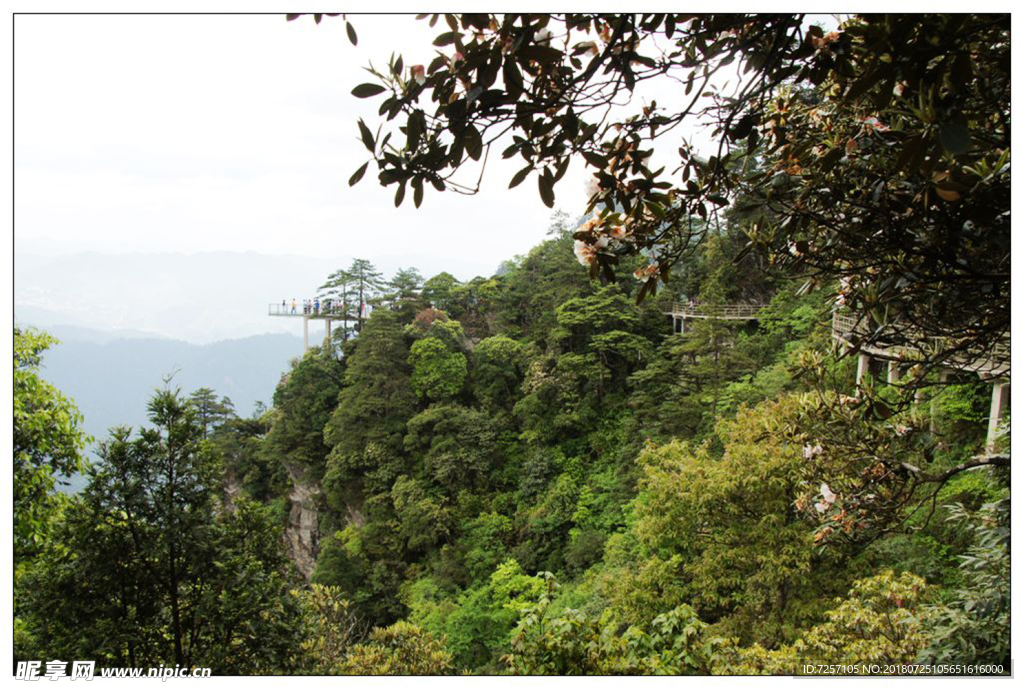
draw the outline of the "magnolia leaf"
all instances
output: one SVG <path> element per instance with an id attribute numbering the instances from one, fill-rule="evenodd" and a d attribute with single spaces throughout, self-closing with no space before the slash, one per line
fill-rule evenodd
<path id="1" fill-rule="evenodd" d="M 527 176 L 533 169 L 532 165 L 528 165 L 513 176 L 508 188 L 511 189 L 517 186 L 523 182 Z"/>
<path id="2" fill-rule="evenodd" d="M 356 184 L 360 181 L 367 169 L 369 161 L 363 164 L 349 179 L 348 184 L 350 187 Z"/>
<path id="3" fill-rule="evenodd" d="M 969 131 L 965 125 L 954 123 L 949 123 L 941 126 L 939 134 L 940 142 L 945 149 L 950 153 L 954 155 L 959 155 L 968 151 L 972 146 L 972 139 Z"/>
<path id="4" fill-rule="evenodd" d="M 553 185 L 552 179 L 548 175 L 546 172 L 538 177 L 538 186 L 541 198 L 544 204 L 549 208 L 553 207 L 555 198 L 552 185 Z"/>
<path id="5" fill-rule="evenodd" d="M 361 139 L 368 150 L 372 153 L 375 149 L 375 140 L 371 132 L 361 118 L 357 123 L 360 131 Z"/>
<path id="6" fill-rule="evenodd" d="M 374 96 L 384 92 L 386 88 L 380 84 L 368 83 L 363 83 L 354 88 L 351 93 L 358 98 L 366 98 Z"/>

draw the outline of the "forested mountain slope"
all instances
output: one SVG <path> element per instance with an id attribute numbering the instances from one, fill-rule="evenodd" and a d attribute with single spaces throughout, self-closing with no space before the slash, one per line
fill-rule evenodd
<path id="1" fill-rule="evenodd" d="M 955 472 L 932 491 L 895 476 L 874 475 L 875 504 L 852 504 L 859 467 L 827 466 L 828 483 L 818 478 L 832 449 L 821 445 L 814 425 L 855 413 L 855 358 L 842 357 L 830 338 L 831 299 L 768 278 L 752 256 L 733 263 L 741 236 L 712 235 L 698 257 L 678 268 L 670 290 L 636 305 L 636 284 L 589 281 L 573 257 L 573 235 L 563 228 L 552 239 L 506 265 L 498 276 L 460 283 L 444 273 L 422 283 L 412 271 L 390 284 L 376 280 L 375 309 L 358 333 L 339 327 L 334 348 L 313 348 L 282 377 L 269 410 L 261 418 L 241 419 L 202 393 L 187 403 L 165 391 L 148 408 L 157 429 L 195 424 L 195 451 L 179 457 L 196 488 L 183 537 L 215 559 L 166 570 L 217 587 L 225 552 L 256 581 L 200 612 L 201 598 L 173 602 L 158 564 L 105 612 L 87 595 L 61 596 L 82 577 L 114 587 L 128 574 L 80 556 L 56 574 L 57 553 L 44 553 L 26 572 L 23 648 L 68 655 L 70 646 L 113 664 L 182 658 L 228 671 L 381 672 L 797 672 L 797 663 L 858 653 L 905 660 L 941 656 L 940 634 L 958 638 L 988 655 L 1007 652 L 998 616 L 959 612 L 962 601 L 982 598 L 987 610 L 1004 610 L 1009 590 L 997 585 L 1008 564 L 989 515 L 1008 490 L 999 471 Z M 925 452 L 933 469 L 950 468 L 982 449 L 988 388 L 966 375 L 934 391 L 931 399 L 865 423 L 900 426 L 909 453 Z M 104 512 L 120 486 L 111 472 L 144 470 L 130 458 L 157 446 L 114 433 L 104 450 L 106 468 L 94 474 L 75 511 Z M 770 304 L 755 321 L 688 320 L 685 335 L 673 334 L 670 303 L 691 300 L 707 308 L 731 302 Z M 190 609 L 179 647 L 161 645 L 156 617 L 123 617 L 116 606 L 139 604 Z M 251 649 L 229 659 L 216 652 L 213 617 L 244 622 L 259 639 L 224 631 Z M 58 543 L 96 538 L 97 522 L 68 514 L 55 531 Z M 90 629 L 114 622 L 128 626 L 113 640 L 49 622 L 32 610 L 45 610 Z M 896 638 L 873 625 L 907 612 Z M 982 553 L 984 568 L 961 570 L 958 556 Z M 866 641 L 851 620 L 870 620 Z M 275 649 L 269 660 L 254 660 L 263 646 Z M 879 400 L 887 395 L 884 376 L 876 376 Z M 197 513 L 215 530 L 201 531 Z"/>
<path id="2" fill-rule="evenodd" d="M 570 14 L 424 15 L 440 52 L 428 66 L 394 56 L 351 92 L 371 106 L 352 128 L 368 151 L 348 183 L 380 183 L 417 207 L 444 191 L 473 194 L 498 152 L 521 167 L 508 184 L 533 183 L 548 208 L 571 163 L 581 160 L 591 177 L 584 219 L 556 218 L 551 238 L 492 275 L 461 282 L 445 271 L 425 280 L 412 268 L 385 277 L 366 259 L 324 276 L 320 296 L 345 311 L 330 345 L 311 350 L 284 372 L 266 414 L 242 419 L 208 390 L 159 389 L 147 403 L 148 428 L 111 430 L 81 495 L 55 495 L 54 475 L 81 467 L 81 421 L 70 402 L 38 376 L 48 338 L 15 330 L 15 642 L 17 658 L 94 658 L 104 666 L 211 666 L 217 673 L 412 674 L 801 674 L 838 663 L 844 672 L 933 673 L 948 665 L 987 675 L 1010 671 L 1010 433 L 1004 409 L 1010 374 L 1010 16 L 929 14 L 852 15 L 828 31 L 803 15 Z M 684 104 L 658 105 L 641 93 L 646 81 L 684 92 Z M 710 129 L 714 155 L 685 142 L 690 125 Z M 719 318 L 725 306 L 762 306 L 749 321 Z M 690 311 L 679 335 L 665 312 L 676 301 Z M 715 83 L 735 70 L 741 78 L 733 91 Z M 485 213 L 469 210 L 452 221 L 478 223 Z M 348 41 L 358 43 L 354 22 L 340 17 Z"/>

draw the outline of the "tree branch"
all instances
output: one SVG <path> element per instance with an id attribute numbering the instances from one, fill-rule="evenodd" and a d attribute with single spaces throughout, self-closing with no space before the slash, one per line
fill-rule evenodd
<path id="1" fill-rule="evenodd" d="M 970 460 L 962 463 L 938 474 L 930 474 L 922 472 L 918 467 L 905 462 L 900 465 L 912 474 L 917 481 L 924 483 L 942 483 L 954 476 L 964 471 L 981 466 L 1010 466 L 1010 454 L 986 454 L 984 455 L 977 455 Z"/>

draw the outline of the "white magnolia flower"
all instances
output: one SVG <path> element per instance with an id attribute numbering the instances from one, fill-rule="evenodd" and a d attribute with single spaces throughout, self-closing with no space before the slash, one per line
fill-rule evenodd
<path id="1" fill-rule="evenodd" d="M 828 505 L 823 502 L 819 502 L 815 504 L 815 508 L 819 514 L 823 513 L 828 509 Z"/>
<path id="2" fill-rule="evenodd" d="M 836 495 L 834 494 L 826 483 L 822 483 L 820 487 L 820 491 L 824 501 L 829 504 L 833 504 L 836 499 Z"/>
<path id="3" fill-rule="evenodd" d="M 659 266 L 656 264 L 650 264 L 639 269 L 634 272 L 634 277 L 641 282 L 646 282 L 653 278 L 657 278 L 659 272 Z"/>
<path id="4" fill-rule="evenodd" d="M 582 265 L 587 266 L 593 264 L 596 260 L 597 249 L 593 246 L 581 240 L 576 240 L 574 244 L 574 252 L 578 260 Z"/>

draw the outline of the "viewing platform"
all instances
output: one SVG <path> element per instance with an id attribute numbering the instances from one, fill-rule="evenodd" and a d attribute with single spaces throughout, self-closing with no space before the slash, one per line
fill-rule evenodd
<path id="1" fill-rule="evenodd" d="M 272 303 L 268 307 L 268 316 L 283 317 L 293 317 L 306 318 L 316 320 L 340 320 L 345 318 L 346 316 L 342 308 L 338 307 L 322 308 L 309 313 L 305 313 L 301 304 L 293 308 L 290 304 Z M 349 320 L 356 320 L 355 316 L 349 313 L 347 317 Z"/>
<path id="2" fill-rule="evenodd" d="M 673 317 L 673 326 L 674 332 L 681 334 L 685 332 L 685 321 L 692 318 L 707 319 L 748 321 L 760 319 L 767 304 L 756 304 L 740 303 L 719 305 L 695 304 L 677 302 L 672 304 L 672 311 L 665 313 Z"/>
<path id="3" fill-rule="evenodd" d="M 300 303 L 293 304 L 287 302 L 283 303 L 272 303 L 268 305 L 268 316 L 277 317 L 303 318 L 303 337 L 304 351 L 309 350 L 309 320 L 321 320 L 325 322 L 325 345 L 329 346 L 332 336 L 332 321 L 340 320 L 349 321 L 358 319 L 350 313 L 346 313 L 344 309 L 339 305 L 322 306 L 318 309 L 309 308 L 308 310 Z"/>

